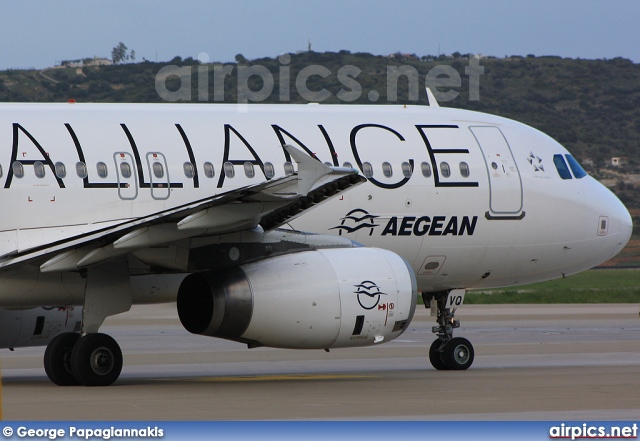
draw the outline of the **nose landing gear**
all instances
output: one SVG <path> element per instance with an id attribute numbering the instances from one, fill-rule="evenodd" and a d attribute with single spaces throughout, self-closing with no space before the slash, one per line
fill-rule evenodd
<path id="1" fill-rule="evenodd" d="M 452 290 L 447 292 L 425 293 L 422 294 L 425 306 L 430 305 L 431 301 L 434 301 L 437 307 L 437 320 L 438 326 L 433 327 L 431 331 L 439 336 L 432 344 L 429 351 L 429 358 L 433 367 L 438 370 L 466 370 L 472 365 L 474 358 L 474 350 L 472 345 L 467 339 L 460 337 L 453 337 L 453 329 L 460 327 L 459 320 L 454 320 L 455 307 L 460 306 L 464 298 L 464 290 Z"/>

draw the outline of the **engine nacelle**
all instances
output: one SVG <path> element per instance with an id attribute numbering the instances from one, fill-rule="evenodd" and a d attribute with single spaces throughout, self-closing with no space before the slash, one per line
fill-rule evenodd
<path id="1" fill-rule="evenodd" d="M 39 346 L 47 345 L 52 338 L 61 333 L 79 331 L 82 318 L 82 308 L 66 307 L 47 307 L 22 310 L 14 310 L 0 309 L 0 348 L 9 348 Z"/>
<path id="2" fill-rule="evenodd" d="M 395 339 L 407 328 L 414 314 L 417 296 L 416 280 L 412 269 L 401 257 L 387 250 L 363 248 L 324 249 L 295 253 L 266 259 L 221 272 L 194 273 L 186 277 L 180 286 L 177 303 L 179 317 L 185 328 L 192 333 L 234 340 L 254 346 L 306 349 L 321 349 L 370 345 Z"/>

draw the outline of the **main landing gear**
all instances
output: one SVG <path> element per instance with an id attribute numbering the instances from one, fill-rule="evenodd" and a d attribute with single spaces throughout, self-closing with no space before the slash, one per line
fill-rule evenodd
<path id="1" fill-rule="evenodd" d="M 472 345 L 467 339 L 459 337 L 453 337 L 453 329 L 460 327 L 459 320 L 454 320 L 455 307 L 460 306 L 464 298 L 464 290 L 452 290 L 447 292 L 425 293 L 422 294 L 426 308 L 430 304 L 433 299 L 437 306 L 437 320 L 438 326 L 432 327 L 432 332 L 436 334 L 438 338 L 432 343 L 429 352 L 429 358 L 433 367 L 438 370 L 466 370 L 472 365 L 474 358 L 474 350 Z"/>
<path id="2" fill-rule="evenodd" d="M 80 385 L 91 386 L 108 386 L 115 382 L 120 375 L 123 365 L 122 351 L 116 341 L 111 336 L 97 332 L 106 317 L 127 311 L 131 308 L 132 300 L 129 277 L 129 267 L 126 259 L 120 259 L 87 268 L 81 333 L 64 333 L 57 336 L 48 344 L 44 357 L 44 367 L 48 377 L 54 384 L 62 386 Z"/>
<path id="3" fill-rule="evenodd" d="M 119 377 L 123 364 L 122 353 L 119 346 L 114 339 L 107 335 L 99 333 L 89 334 L 82 337 L 76 333 L 64 333 L 55 337 L 48 345 L 44 357 L 44 366 L 48 377 L 55 385 L 64 386 L 82 385 L 89 386 L 109 386 Z"/>

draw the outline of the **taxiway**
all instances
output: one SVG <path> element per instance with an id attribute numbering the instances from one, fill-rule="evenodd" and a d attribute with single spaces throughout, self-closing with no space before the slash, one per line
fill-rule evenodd
<path id="1" fill-rule="evenodd" d="M 640 414 L 640 319 L 638 305 L 621 305 L 573 305 L 463 306 L 457 315 L 463 325 L 454 335 L 467 337 L 475 346 L 475 364 L 467 371 L 435 371 L 428 362 L 428 348 L 434 338 L 430 330 L 435 321 L 421 305 L 408 331 L 395 341 L 376 347 L 325 351 L 299 351 L 262 348 L 248 350 L 243 344 L 188 334 L 181 326 L 173 305 L 135 306 L 130 312 L 107 319 L 101 331 L 112 335 L 122 347 L 125 362 L 121 377 L 111 388 L 57 387 L 49 382 L 42 366 L 43 347 L 0 352 L 2 375 L 2 415 L 5 420 L 357 420 L 635 420 Z"/>

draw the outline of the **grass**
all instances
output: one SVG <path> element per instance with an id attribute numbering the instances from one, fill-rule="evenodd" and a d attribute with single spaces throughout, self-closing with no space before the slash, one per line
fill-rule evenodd
<path id="1" fill-rule="evenodd" d="M 536 304 L 559 303 L 640 303 L 640 270 L 626 269 L 600 269 L 596 270 L 590 270 L 567 278 L 534 284 L 507 288 L 477 291 L 468 291 L 465 297 L 465 304 Z"/>

